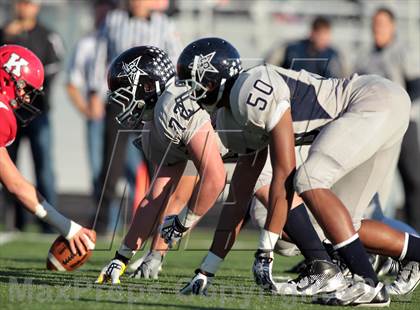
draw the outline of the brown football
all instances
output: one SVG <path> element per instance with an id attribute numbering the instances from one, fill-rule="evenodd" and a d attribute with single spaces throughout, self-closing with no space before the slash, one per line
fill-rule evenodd
<path id="1" fill-rule="evenodd" d="M 73 255 L 71 252 L 69 243 L 63 236 L 59 236 L 54 242 L 49 250 L 47 258 L 47 269 L 54 271 L 72 271 L 78 268 L 84 264 L 92 255 L 92 251 L 90 249 L 85 255 L 81 256 L 80 254 Z M 92 240 L 94 244 L 96 241 L 96 233 L 95 235 L 95 240 Z"/>

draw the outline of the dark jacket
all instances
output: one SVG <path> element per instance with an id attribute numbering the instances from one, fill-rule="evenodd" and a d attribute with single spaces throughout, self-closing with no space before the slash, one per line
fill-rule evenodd
<path id="1" fill-rule="evenodd" d="M 330 47 L 322 51 L 317 51 L 312 47 L 311 42 L 307 39 L 306 39 L 290 44 L 286 47 L 285 56 L 282 64 L 278 64 L 287 69 L 299 70 L 303 69 L 310 72 L 318 74 L 325 77 L 343 77 L 343 66 L 340 60 L 338 52 L 334 49 Z"/>

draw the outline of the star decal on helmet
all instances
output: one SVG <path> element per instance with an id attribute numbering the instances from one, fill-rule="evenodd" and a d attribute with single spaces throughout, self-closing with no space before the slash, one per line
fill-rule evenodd
<path id="1" fill-rule="evenodd" d="M 140 56 L 135 59 L 129 63 L 127 64 L 123 62 L 122 67 L 123 71 L 118 74 L 118 77 L 128 77 L 128 78 L 132 84 L 138 71 L 140 75 L 149 75 L 141 69 L 140 69 L 138 65 L 140 60 L 142 56 Z"/>
<path id="2" fill-rule="evenodd" d="M 213 52 L 208 54 L 204 56 L 200 54 L 198 62 L 197 67 L 198 80 L 201 82 L 206 72 L 220 73 L 219 72 L 211 63 L 211 59 L 212 60 L 216 53 L 216 51 Z M 189 63 L 189 68 L 192 69 L 194 64 L 193 61 L 190 65 Z"/>

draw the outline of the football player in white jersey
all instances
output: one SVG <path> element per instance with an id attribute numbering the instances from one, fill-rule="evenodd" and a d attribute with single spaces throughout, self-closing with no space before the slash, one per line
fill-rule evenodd
<path id="1" fill-rule="evenodd" d="M 108 72 L 108 84 L 111 91 L 110 98 L 112 103 L 121 105 L 123 111 L 116 117 L 120 124 L 130 128 L 139 128 L 141 122 L 145 122 L 140 142 L 147 159 L 155 165 L 155 171 L 150 189 L 137 210 L 129 230 L 115 256 L 103 269 L 98 278 L 97 283 L 109 282 L 118 284 L 128 262 L 159 225 L 161 217 L 164 213 L 169 197 L 174 198 L 173 192 L 179 184 L 190 158 L 199 174 L 199 179 L 195 185 L 188 204 L 182 199 L 170 199 L 171 214 L 181 212 L 179 216 L 173 216 L 166 220 L 168 231 L 173 241 L 196 222 L 215 202 L 224 187 L 226 175 L 220 153 L 221 142 L 212 127 L 209 114 L 190 98 L 190 87 L 185 84 L 174 84 L 175 71 L 173 65 L 167 55 L 157 47 L 143 46 L 130 49 L 123 53 L 113 61 Z"/>
<path id="2" fill-rule="evenodd" d="M 380 188 L 390 169 L 395 166 L 400 144 L 408 123 L 410 100 L 403 89 L 389 81 L 376 76 L 354 76 L 350 79 L 326 79 L 303 70 L 298 72 L 272 66 L 258 66 L 242 73 L 231 71 L 231 79 L 219 79 L 214 60 L 224 62 L 218 56 L 226 51 L 208 42 L 199 40 L 183 51 L 178 62 L 178 75 L 195 89 L 195 99 L 203 105 L 203 99 L 214 98 L 212 107 L 221 107 L 224 129 L 242 131 L 243 140 L 237 139 L 229 147 L 240 144 L 243 151 L 261 150 L 253 161 L 240 164 L 233 175 L 238 184 L 232 184 L 233 191 L 241 193 L 234 208 L 224 208 L 212 248 L 201 266 L 201 270 L 183 292 L 199 293 L 204 290 L 208 275 L 214 273 L 229 250 L 239 230 L 245 210 L 241 210 L 248 200 L 265 159 L 264 151 L 269 144 L 273 170 L 267 219 L 256 256 L 254 272 L 262 283 L 271 272 L 272 250 L 284 226 L 295 190 L 301 196 L 336 249 L 354 275 L 354 281 L 350 287 L 320 301 L 327 304 L 385 306 L 391 302 L 383 284 L 378 281 L 357 232 L 382 230 L 383 234 L 370 233 L 365 241 L 365 246 L 387 255 L 419 262 L 420 239 L 415 236 L 394 231 L 382 223 L 372 222 L 360 226 L 363 212 L 374 195 Z M 294 146 L 295 138 L 307 140 L 312 138 L 310 152 L 303 165 L 296 171 Z M 172 239 L 163 233 L 166 240 Z"/>
<path id="3" fill-rule="evenodd" d="M 398 257 L 393 258 L 377 255 L 371 257 L 372 264 L 379 275 L 383 275 L 395 268 L 393 273 L 398 272 L 396 279 L 386 288 L 391 295 L 405 295 L 412 292 L 417 287 L 420 282 L 419 262 L 414 261 L 402 260 Z M 267 213 L 267 207 L 269 199 L 269 191 L 272 175 L 272 170 L 270 158 L 269 157 L 256 183 L 254 197 L 250 209 L 250 216 L 253 223 L 258 229 L 264 229 Z M 377 220 L 385 223 L 398 230 L 417 235 L 417 232 L 411 227 L 406 224 L 399 221 L 387 218 L 382 213 L 380 205 L 375 206 L 380 210 L 375 210 L 375 214 L 370 214 L 370 209 L 364 216 L 361 226 L 371 219 Z M 333 249 L 315 219 L 311 218 L 312 223 L 321 240 L 325 240 L 324 245 L 327 249 L 334 262 L 338 264 L 344 273 L 348 273 L 348 269 L 339 256 Z M 293 256 L 301 253 L 297 246 L 292 243 L 279 240 L 276 245 L 275 252 L 287 256 Z M 298 168 L 307 157 L 310 146 L 298 146 L 296 150 L 299 154 L 296 158 Z M 292 285 L 278 285 L 280 290 L 293 292 L 297 293 L 299 291 L 293 289 L 293 284 L 299 281 L 293 280 Z M 370 230 L 361 230 L 361 237 L 362 242 L 369 239 Z M 308 245 L 304 245 L 303 254 Z M 298 280 L 304 280 L 301 276 Z M 380 202 L 374 202 L 376 204 Z"/>
<path id="4" fill-rule="evenodd" d="M 111 101 L 122 106 L 123 110 L 117 118 L 120 123 L 129 128 L 138 128 L 140 122 L 146 120 L 141 137 L 142 148 L 147 158 L 158 166 L 150 191 L 137 211 L 128 233 L 113 260 L 104 267 L 98 279 L 99 283 L 108 282 L 119 283 L 121 274 L 125 271 L 126 265 L 137 250 L 153 232 L 163 213 L 176 214 L 182 208 L 181 215 L 166 217 L 163 227 L 164 237 L 173 242 L 197 221 L 214 203 L 224 185 L 225 175 L 223 164 L 219 152 L 223 150 L 210 122 L 210 115 L 196 101 L 198 93 L 187 83 L 175 85 L 169 78 L 174 76 L 169 63 L 160 59 L 166 59 L 162 51 L 149 47 L 136 47 L 125 52 L 112 62 L 108 75 L 108 82 L 111 92 Z M 180 187 L 183 179 L 182 175 L 189 158 L 192 158 L 199 174 L 198 181 L 184 180 L 190 189 L 197 181 L 188 207 L 186 202 L 190 193 L 184 193 L 181 198 L 177 198 L 176 192 L 171 195 L 169 203 L 165 203 L 175 187 Z M 232 50 L 235 57 L 230 61 L 226 61 L 218 70 L 224 70 L 224 78 L 228 78 L 233 73 L 241 71 L 239 57 L 237 50 Z M 141 265 L 134 276 L 148 276 L 151 267 L 155 276 L 159 261 L 159 255 L 151 254 L 146 259 L 148 266 Z M 255 155 L 241 157 L 238 166 L 251 165 Z M 159 67 L 163 67 L 162 62 L 166 63 L 170 76 L 164 78 Z M 218 44 L 229 44 L 223 40 L 218 39 Z M 169 210 L 163 210 L 167 204 Z M 233 182 L 240 185 L 240 181 Z M 193 204 L 196 198 L 198 203 Z"/>

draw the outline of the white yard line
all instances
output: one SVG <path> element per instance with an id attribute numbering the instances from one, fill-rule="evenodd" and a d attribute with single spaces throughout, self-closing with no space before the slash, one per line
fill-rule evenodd
<path id="1" fill-rule="evenodd" d="M 0 233 L 0 246 L 2 246 L 16 240 L 20 241 L 31 242 L 52 243 L 58 235 L 50 234 L 46 234 L 27 232 L 4 232 Z"/>
<path id="2" fill-rule="evenodd" d="M 14 232 L 6 232 L 4 233 L 0 233 L 0 246 L 1 246 L 13 241 L 13 240 L 17 238 L 18 233 Z"/>

